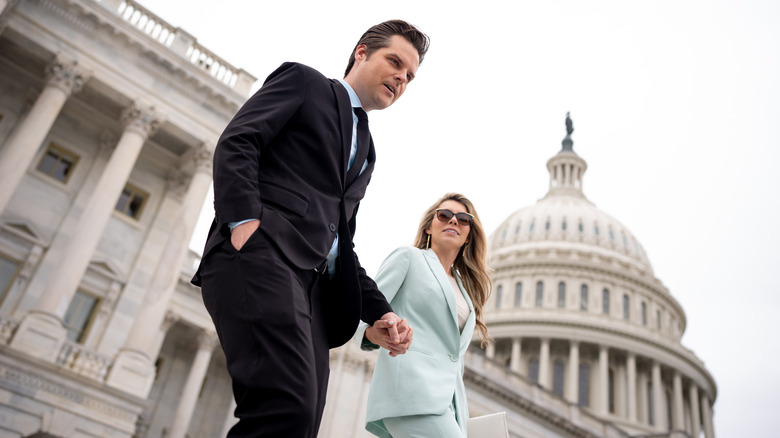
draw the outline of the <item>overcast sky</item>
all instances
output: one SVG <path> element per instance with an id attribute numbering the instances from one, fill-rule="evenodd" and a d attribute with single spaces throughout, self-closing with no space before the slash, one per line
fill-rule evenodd
<path id="1" fill-rule="evenodd" d="M 411 243 L 422 211 L 446 191 L 459 191 L 472 199 L 490 234 L 514 211 L 533 204 L 546 193 L 549 179 L 545 161 L 560 150 L 566 112 L 572 111 L 574 150 L 588 162 L 583 191 L 592 202 L 629 228 L 646 250 L 656 274 L 687 312 L 687 328 L 682 343 L 703 360 L 719 386 L 714 419 L 719 437 L 776 437 L 776 415 L 780 405 L 780 296 L 780 228 L 777 216 L 780 195 L 778 123 L 780 119 L 780 2 L 752 0 L 662 1 L 427 1 L 363 2 L 192 0 L 188 1 L 148 0 L 141 3 L 174 26 L 185 29 L 216 54 L 262 80 L 283 61 L 298 61 L 316 68 L 329 77 L 341 77 L 353 45 L 368 26 L 396 17 L 416 24 L 432 38 L 431 48 L 406 94 L 388 110 L 369 113 L 378 160 L 371 184 L 359 211 L 356 244 L 362 263 L 372 275 L 392 248 Z M 211 213 L 211 199 L 191 246 L 201 251 Z"/>

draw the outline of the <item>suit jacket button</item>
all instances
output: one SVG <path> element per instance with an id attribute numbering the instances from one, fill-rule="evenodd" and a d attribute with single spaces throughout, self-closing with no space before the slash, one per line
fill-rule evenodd
<path id="1" fill-rule="evenodd" d="M 451 361 L 456 362 L 457 362 L 458 358 L 458 356 L 453 354 L 450 354 L 449 357 Z"/>
<path id="2" fill-rule="evenodd" d="M 336 230 L 336 225 L 332 223 L 330 223 L 329 226 L 330 231 L 335 232 Z"/>

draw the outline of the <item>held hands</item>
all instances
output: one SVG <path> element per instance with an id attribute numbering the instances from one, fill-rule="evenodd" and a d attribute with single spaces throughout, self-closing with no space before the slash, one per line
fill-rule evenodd
<path id="1" fill-rule="evenodd" d="M 368 340 L 373 343 L 388 350 L 390 356 L 394 357 L 405 353 L 411 344 L 413 335 L 413 330 L 405 319 L 401 319 L 394 312 L 389 312 L 384 315 L 371 326 L 366 329 L 365 335 Z"/>

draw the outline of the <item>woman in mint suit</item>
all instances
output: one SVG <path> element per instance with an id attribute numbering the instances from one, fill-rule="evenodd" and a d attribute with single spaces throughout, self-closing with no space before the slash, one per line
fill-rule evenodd
<path id="1" fill-rule="evenodd" d="M 483 321 L 483 307 L 490 293 L 490 282 L 486 260 L 487 245 L 485 233 L 472 203 L 462 195 L 450 192 L 426 210 L 419 227 L 414 247 L 401 247 L 392 252 L 382 264 L 375 280 L 398 316 L 407 319 L 414 331 L 413 340 L 405 355 L 382 354 L 378 357 L 368 397 L 366 429 L 378 437 L 387 438 L 421 437 L 428 438 L 465 438 L 468 409 L 462 376 L 464 368 L 463 359 L 476 327 L 484 345 L 488 342 L 487 329 Z M 362 323 L 355 336 L 365 351 L 387 343 L 375 328 Z"/>

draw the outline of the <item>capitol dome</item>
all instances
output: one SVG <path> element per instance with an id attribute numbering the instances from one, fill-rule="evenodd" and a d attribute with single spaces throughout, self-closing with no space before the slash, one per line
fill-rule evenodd
<path id="1" fill-rule="evenodd" d="M 646 252 L 628 228 L 589 201 L 583 193 L 583 176 L 588 165 L 573 149 L 571 118 L 567 116 L 567 132 L 562 149 L 547 162 L 550 180 L 548 193 L 533 205 L 518 210 L 507 218 L 489 238 L 489 260 L 493 270 L 493 292 L 485 308 L 485 319 L 493 342 L 486 351 L 486 356 L 572 404 L 585 408 L 600 418 L 618 426 L 631 435 L 685 431 L 691 436 L 713 437 L 712 408 L 717 392 L 715 381 L 695 354 L 680 343 L 687 323 L 684 310 L 654 273 Z"/>

